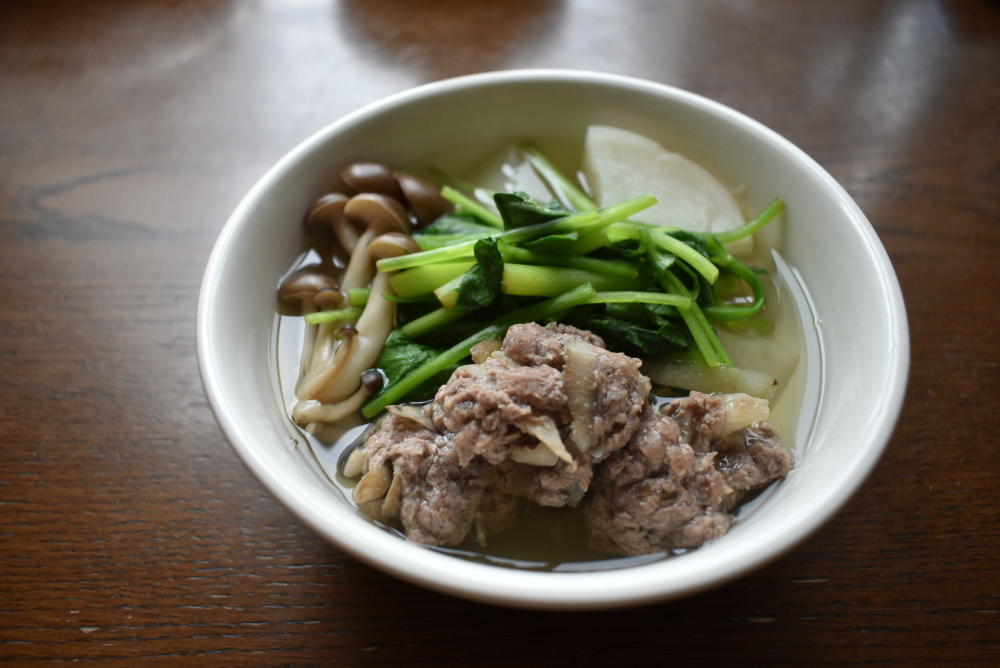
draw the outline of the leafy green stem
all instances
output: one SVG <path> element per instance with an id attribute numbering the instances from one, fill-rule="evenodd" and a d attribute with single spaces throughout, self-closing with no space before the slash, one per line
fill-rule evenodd
<path id="1" fill-rule="evenodd" d="M 457 190 L 449 186 L 444 186 L 441 191 L 441 196 L 458 207 L 474 215 L 484 223 L 497 228 L 502 228 L 503 224 L 499 215 L 491 211 L 479 203 L 463 194 Z"/>

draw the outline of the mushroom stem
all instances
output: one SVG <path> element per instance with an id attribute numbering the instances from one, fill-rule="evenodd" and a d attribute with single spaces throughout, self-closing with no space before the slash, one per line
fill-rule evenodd
<path id="1" fill-rule="evenodd" d="M 338 243 L 345 253 L 350 254 L 356 247 L 359 236 L 359 231 L 348 221 L 340 221 L 339 224 L 332 225 L 331 228 Z"/>
<path id="2" fill-rule="evenodd" d="M 355 478 L 360 476 L 366 471 L 367 455 L 366 448 L 362 445 L 353 449 L 348 456 L 343 466 L 343 475 L 348 478 Z"/>
<path id="3" fill-rule="evenodd" d="M 368 248 L 369 244 L 377 235 L 377 231 L 370 228 L 365 230 L 358 239 L 351 254 L 349 262 L 341 282 L 341 290 L 346 294 L 350 289 L 363 288 L 367 286 L 375 273 L 375 267 Z"/>
<path id="4" fill-rule="evenodd" d="M 318 327 L 306 324 L 303 345 L 303 351 L 300 363 L 299 378 L 304 378 L 311 366 L 313 356 L 315 349 L 316 336 Z M 314 303 L 305 299 L 302 303 L 302 315 L 305 316 L 315 311 L 316 307 Z"/>
<path id="5" fill-rule="evenodd" d="M 362 385 L 354 394 L 342 401 L 332 404 L 325 404 L 313 399 L 299 401 L 293 412 L 293 418 L 299 424 L 306 424 L 312 422 L 335 422 L 359 410 L 371 394 L 370 390 Z"/>
<path id="6" fill-rule="evenodd" d="M 385 272 L 379 272 L 373 281 L 368 301 L 362 314 L 357 323 L 357 333 L 350 354 L 340 369 L 326 378 L 326 381 L 317 392 L 316 398 L 328 403 L 340 401 L 354 392 L 361 382 L 361 373 L 374 366 L 393 327 L 395 318 L 395 303 L 385 298 L 385 294 L 392 294 L 388 281 L 389 277 Z"/>
<path id="7" fill-rule="evenodd" d="M 316 357 L 318 352 L 320 358 L 326 358 L 325 351 L 319 350 L 315 352 L 312 366 L 308 375 L 302 379 L 296 395 L 302 400 L 317 399 L 320 391 L 332 376 L 342 369 L 350 355 L 355 342 L 356 332 L 351 330 L 344 330 L 344 335 L 328 363 Z M 335 323 L 325 323 L 322 327 L 332 327 Z"/>

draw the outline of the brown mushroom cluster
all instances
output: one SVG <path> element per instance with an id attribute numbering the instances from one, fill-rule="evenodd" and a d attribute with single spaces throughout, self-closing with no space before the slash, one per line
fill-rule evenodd
<path id="1" fill-rule="evenodd" d="M 339 174 L 343 189 L 323 195 L 313 203 L 305 217 L 305 227 L 318 246 L 329 247 L 340 259 L 340 263 L 327 262 L 302 268 L 288 276 L 278 288 L 278 298 L 285 307 L 298 309 L 304 314 L 341 308 L 348 303 L 347 294 L 353 289 L 370 287 L 368 300 L 356 321 L 342 320 L 308 327 L 296 394 L 298 401 L 292 414 L 297 423 L 305 425 L 337 421 L 357 411 L 380 386 L 381 376 L 371 371 L 395 322 L 395 309 L 387 274 L 376 271 L 376 261 L 421 250 L 409 234 L 414 228 L 431 222 L 450 210 L 451 204 L 440 195 L 438 187 L 416 176 L 373 162 L 357 162 L 344 167 Z"/>

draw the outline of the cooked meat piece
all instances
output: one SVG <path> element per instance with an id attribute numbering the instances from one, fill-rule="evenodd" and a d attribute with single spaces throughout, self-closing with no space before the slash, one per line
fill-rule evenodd
<path id="1" fill-rule="evenodd" d="M 524 365 L 544 365 L 564 371 L 564 384 L 568 377 L 567 360 L 573 349 L 583 343 L 593 356 L 593 384 L 587 418 L 591 443 L 587 449 L 596 464 L 624 445 L 638 426 L 639 418 L 646 405 L 651 386 L 649 379 L 640 373 L 641 361 L 623 354 L 607 351 L 601 338 L 587 331 L 552 322 L 544 328 L 531 323 L 512 326 L 505 337 L 502 350 L 514 362 Z"/>
<path id="2" fill-rule="evenodd" d="M 656 410 L 649 410 L 631 441 L 602 465 L 595 479 L 587 509 L 592 544 L 595 548 L 615 554 L 632 555 L 696 547 L 726 533 L 733 519 L 727 512 L 749 491 L 762 488 L 787 474 L 793 463 L 792 456 L 779 441 L 772 425 L 763 422 L 725 435 L 726 412 L 722 402 L 716 397 L 693 392 L 690 397 L 676 400 Z"/>
<path id="3" fill-rule="evenodd" d="M 604 341 L 598 336 L 588 331 L 557 323 L 550 323 L 544 327 L 530 323 L 515 325 L 509 328 L 503 342 L 503 350 L 507 356 L 519 364 L 530 366 L 547 365 L 561 370 L 564 363 L 564 346 L 568 340 L 581 340 L 599 348 L 606 348 Z"/>
<path id="4" fill-rule="evenodd" d="M 493 465 L 508 459 L 513 445 L 526 445 L 524 430 L 518 427 L 519 422 L 534 415 L 546 415 L 565 420 L 566 398 L 560 372 L 549 366 L 519 366 L 501 354 L 494 354 L 482 364 L 462 366 L 454 372 L 449 382 L 440 388 L 435 398 L 432 415 L 434 422 L 442 432 L 451 433 L 455 449 L 463 465 L 468 464 L 477 454 Z"/>
<path id="5" fill-rule="evenodd" d="M 530 479 L 527 490 L 528 499 L 540 505 L 554 507 L 577 506 L 590 486 L 593 476 L 593 462 L 588 454 L 577 455 L 573 466 L 561 461 L 551 467 L 539 468 Z"/>
<path id="6" fill-rule="evenodd" d="M 736 505 L 745 493 L 765 487 L 775 480 L 785 477 L 794 466 L 794 459 L 791 453 L 781 442 L 773 425 L 769 423 L 761 423 L 733 432 L 714 444 L 717 451 L 714 463 L 733 492 L 725 507 L 730 508 Z"/>
<path id="7" fill-rule="evenodd" d="M 687 444 L 679 441 L 680 429 L 675 421 L 657 411 L 650 411 L 627 446 L 610 457 L 599 470 L 591 490 L 586 512 L 593 548 L 612 554 L 635 555 L 698 546 L 725 533 L 731 524 L 731 517 L 720 510 L 731 491 L 712 463 L 713 454 L 698 454 Z"/>
<path id="8" fill-rule="evenodd" d="M 471 530 L 486 487 L 494 472 L 480 462 L 467 466 L 461 466 L 455 450 L 449 440 L 412 420 L 394 415 L 387 415 L 363 444 L 367 454 L 367 470 L 374 471 L 385 465 L 389 466 L 394 476 L 401 476 L 402 483 L 401 498 L 396 513 L 382 511 L 386 502 L 381 498 L 362 504 L 362 509 L 371 516 L 385 522 L 400 521 L 408 537 L 418 542 L 436 545 L 454 545 L 462 542 Z"/>
<path id="9" fill-rule="evenodd" d="M 538 468 L 527 488 L 528 499 L 546 506 L 576 505 L 590 486 L 593 466 L 624 445 L 635 431 L 650 390 L 649 380 L 639 372 L 640 360 L 605 350 L 601 338 L 576 328 L 559 325 L 518 324 L 510 327 L 500 350 L 480 364 L 460 367 L 436 395 L 432 416 L 440 431 L 453 434 L 454 446 L 463 465 L 472 461 L 477 455 L 493 465 L 510 459 L 514 447 L 532 447 L 538 444 L 536 419 L 551 419 L 562 441 L 576 446 L 571 454 L 573 461 L 561 461 L 550 467 Z M 582 349 L 590 361 L 589 374 L 593 376 L 592 388 L 586 395 L 585 415 L 587 447 L 575 442 L 571 427 L 579 407 L 570 405 L 567 384 L 572 379 L 566 356 Z"/>
<path id="10" fill-rule="evenodd" d="M 663 413 L 676 421 L 680 429 L 680 440 L 688 444 L 698 452 L 706 452 L 710 450 L 711 443 L 724 435 L 726 424 L 726 415 L 724 403 L 718 396 L 704 394 L 699 392 L 691 392 L 688 397 L 670 402 L 662 407 Z"/>
<path id="11" fill-rule="evenodd" d="M 510 327 L 499 351 L 480 350 L 483 362 L 458 368 L 429 405 L 393 407 L 365 442 L 363 467 L 356 456 L 352 469 L 365 471 L 354 494 L 362 509 L 377 520 L 401 524 L 409 539 L 428 544 L 453 546 L 474 538 L 481 542 L 509 527 L 522 499 L 551 507 L 576 506 L 591 489 L 587 512 L 593 546 L 606 552 L 631 555 L 698 546 L 725 533 L 733 520 L 728 512 L 746 492 L 762 487 L 787 473 L 793 462 L 768 423 L 751 424 L 767 415 L 767 403 L 742 395 L 711 396 L 695 392 L 655 410 L 649 404 L 650 381 L 640 373 L 640 360 L 606 350 L 599 336 L 562 325 L 523 324 Z"/>

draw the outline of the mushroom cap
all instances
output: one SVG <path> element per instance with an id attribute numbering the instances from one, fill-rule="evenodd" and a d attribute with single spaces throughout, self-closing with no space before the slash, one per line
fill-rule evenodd
<path id="1" fill-rule="evenodd" d="M 331 287 L 323 287 L 313 294 L 312 300 L 317 307 L 322 310 L 330 310 L 338 307 L 344 302 L 343 294 L 335 288 Z"/>
<path id="2" fill-rule="evenodd" d="M 371 241 L 368 246 L 368 251 L 371 257 L 375 260 L 379 260 L 421 251 L 420 246 L 408 235 L 397 232 L 389 232 L 378 236 Z"/>
<path id="3" fill-rule="evenodd" d="M 291 305 L 313 298 L 316 293 L 323 289 L 337 289 L 337 282 L 333 277 L 312 267 L 307 267 L 292 274 L 283 281 L 278 291 L 278 299 L 283 303 Z"/>
<path id="4" fill-rule="evenodd" d="M 428 224 L 452 210 L 452 204 L 441 196 L 439 187 L 421 178 L 405 172 L 397 172 L 395 176 L 401 189 L 413 212 L 421 224 Z"/>
<path id="5" fill-rule="evenodd" d="M 341 170 L 340 175 L 342 181 L 355 193 L 376 193 L 402 199 L 402 192 L 394 174 L 392 170 L 384 164 L 373 162 L 358 162 L 349 164 Z"/>
<path id="6" fill-rule="evenodd" d="M 361 383 L 371 394 L 375 394 L 382 388 L 384 381 L 383 375 L 378 370 L 370 369 L 362 373 L 361 378 Z"/>
<path id="7" fill-rule="evenodd" d="M 344 208 L 349 198 L 341 193 L 328 193 L 318 198 L 309 209 L 305 221 L 307 229 L 314 234 L 319 235 L 327 234 L 342 220 Z"/>
<path id="8" fill-rule="evenodd" d="M 409 215 L 404 207 L 398 200 L 384 195 L 373 193 L 364 193 L 352 197 L 347 203 L 344 209 L 344 215 L 345 219 L 358 224 L 369 230 L 379 234 L 390 232 L 408 233 L 410 226 Z"/>

